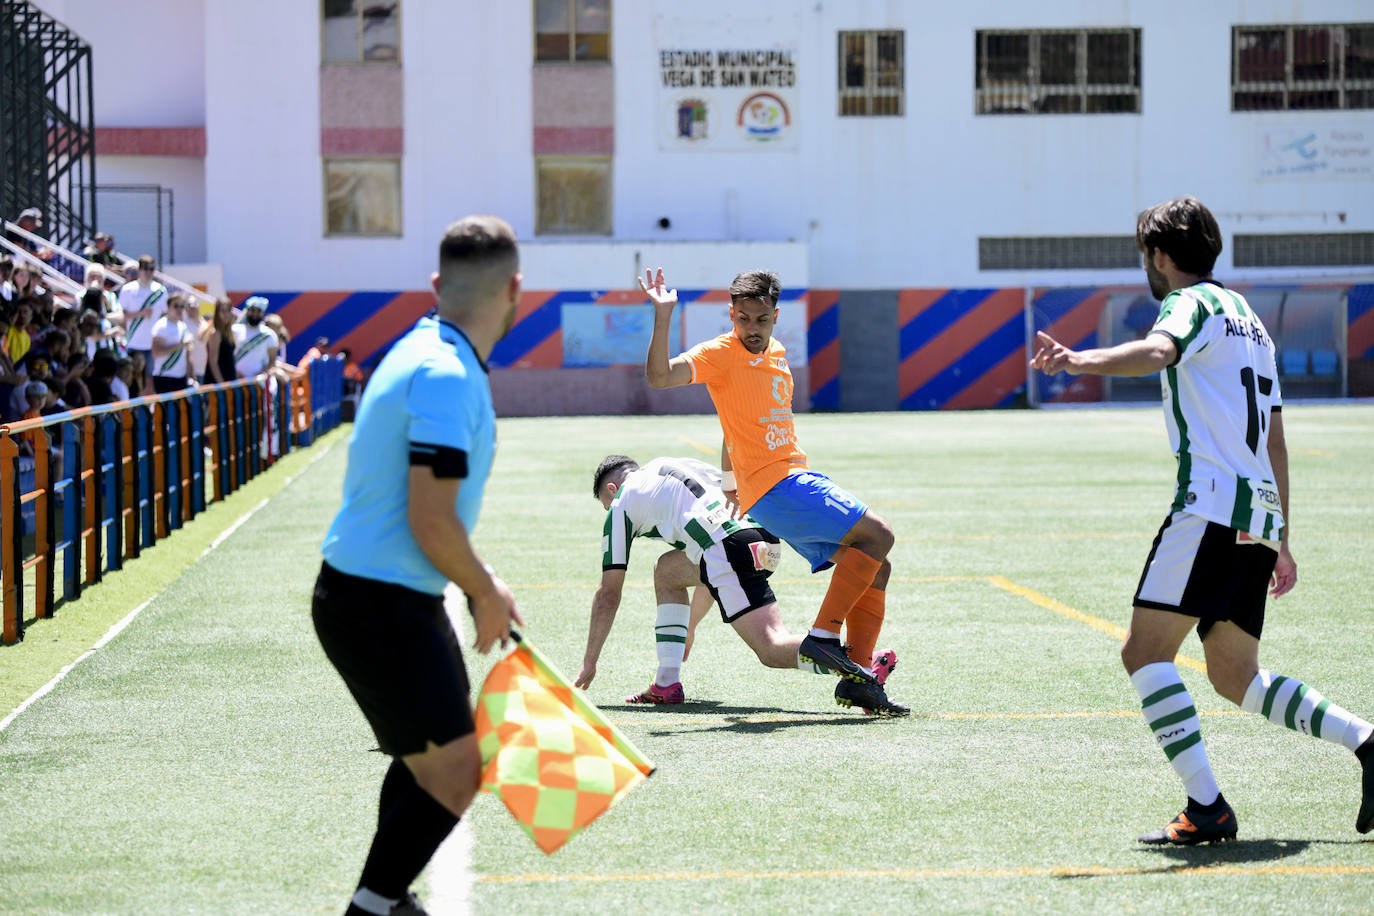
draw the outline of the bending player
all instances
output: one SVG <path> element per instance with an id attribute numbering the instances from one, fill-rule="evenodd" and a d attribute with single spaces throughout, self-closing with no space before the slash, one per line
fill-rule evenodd
<path id="1" fill-rule="evenodd" d="M 730 501 L 787 542 L 818 571 L 836 567 L 814 625 L 800 647 L 803 659 L 837 669 L 844 658 L 855 661 L 871 679 L 867 684 L 841 679 L 834 696 L 841 706 L 859 705 L 886 716 L 909 715 L 910 709 L 889 700 L 874 676 L 873 654 L 885 614 L 885 590 L 891 568 L 886 558 L 894 542 L 892 531 L 875 512 L 820 473 L 809 470 L 795 433 L 792 408 L 793 382 L 782 345 L 771 338 L 782 284 L 775 271 L 751 270 L 737 275 L 730 286 L 732 331 L 669 359 L 668 331 L 678 292 L 666 288 L 662 269 L 639 281 L 655 307 L 655 324 L 645 364 L 649 386 L 659 389 L 705 382 L 724 431 L 724 489 Z M 851 644 L 847 654 L 839 638 L 843 627 Z"/>
<path id="2" fill-rule="evenodd" d="M 603 579 L 594 598 L 584 664 L 574 683 L 584 689 L 594 680 L 600 654 L 619 608 L 631 544 L 635 537 L 653 537 L 679 549 L 662 554 L 655 566 L 655 588 L 659 604 L 655 632 L 660 666 L 655 680 L 645 691 L 627 698 L 627 703 L 683 703 L 680 673 L 694 618 L 687 602 L 687 588 L 704 583 L 719 606 L 722 619 L 731 625 L 765 666 L 836 675 L 854 684 L 861 705 L 881 708 L 881 687 L 841 652 L 833 669 L 802 657 L 803 638 L 788 633 L 768 579 L 780 559 L 780 541 L 747 516 L 736 520 L 720 487 L 720 471 L 703 462 L 686 458 L 658 458 L 643 467 L 624 455 L 612 455 L 602 460 L 594 475 L 594 494 L 608 511 L 603 532 Z M 892 660 L 881 677 L 895 664 L 895 653 L 886 653 Z"/>

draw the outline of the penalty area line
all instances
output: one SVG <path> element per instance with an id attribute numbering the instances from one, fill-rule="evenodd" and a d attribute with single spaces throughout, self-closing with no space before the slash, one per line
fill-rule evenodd
<path id="1" fill-rule="evenodd" d="M 0 721 L 0 731 L 4 730 L 21 714 L 41 698 L 49 693 L 76 667 L 110 642 L 163 592 L 158 592 L 138 605 L 123 618 L 110 627 L 91 647 L 68 664 L 62 667 L 54 677 L 26 699 Z M 178 578 L 226 540 L 271 500 L 270 495 L 245 512 L 227 528 L 212 540 L 208 547 L 179 574 Z M 331 451 L 336 444 L 337 440 L 314 457 L 297 472 L 285 478 L 272 496 L 279 494 L 288 485 Z"/>
<path id="2" fill-rule="evenodd" d="M 1126 629 L 1103 619 L 1087 614 L 1001 576 L 991 576 L 984 578 L 988 583 L 998 588 L 1023 598 L 1039 606 L 1119 639 L 1124 639 L 1127 634 Z M 1180 654 L 1176 658 L 1177 663 L 1206 674 L 1207 669 L 1205 663 L 1193 658 Z"/>
<path id="3" fill-rule="evenodd" d="M 717 451 L 685 436 L 679 435 L 678 440 L 703 453 L 709 455 L 718 455 Z"/>

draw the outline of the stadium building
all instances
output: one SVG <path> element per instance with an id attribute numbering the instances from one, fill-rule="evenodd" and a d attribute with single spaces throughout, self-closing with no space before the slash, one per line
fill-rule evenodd
<path id="1" fill-rule="evenodd" d="M 1133 236 L 1135 213 L 1158 200 L 1193 193 L 1215 210 L 1226 236 L 1217 276 L 1244 288 L 1280 345 L 1286 390 L 1295 395 L 1374 394 L 1374 13 L 1367 0 L 1055 1 L 1032 4 L 787 0 L 670 2 L 666 0 L 322 0 L 143 0 L 114 7 L 94 0 L 43 0 L 35 5 L 92 46 L 98 224 L 130 255 L 153 249 L 183 265 L 218 265 L 233 298 L 265 294 L 305 348 L 322 335 L 368 364 L 433 301 L 425 291 L 442 227 L 459 214 L 490 211 L 508 219 L 520 234 L 527 291 L 515 329 L 493 355 L 498 408 L 507 413 L 707 410 L 703 391 L 648 392 L 639 369 L 650 320 L 633 278 L 660 264 L 686 304 L 676 334 L 687 344 L 719 331 L 729 279 L 744 267 L 775 266 L 786 284 L 780 333 L 813 409 L 919 409 L 1158 397 L 1154 381 L 1051 380 L 1027 376 L 1027 336 L 1046 326 L 1072 346 L 1114 342 L 1141 334 L 1153 317 Z"/>

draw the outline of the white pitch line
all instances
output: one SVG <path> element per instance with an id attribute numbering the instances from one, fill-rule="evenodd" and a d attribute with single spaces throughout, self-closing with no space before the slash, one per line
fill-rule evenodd
<path id="1" fill-rule="evenodd" d="M 472 912 L 472 893 L 474 882 L 472 867 L 473 836 L 468 818 L 464 817 L 435 852 L 426 870 L 428 894 L 424 902 L 427 910 L 437 916 L 469 916 Z M 465 632 L 463 619 L 468 617 L 466 597 L 454 583 L 448 582 L 444 592 L 444 606 L 451 624 L 461 640 Z"/>
<path id="2" fill-rule="evenodd" d="M 429 892 L 424 902 L 426 909 L 435 916 L 468 916 L 473 912 L 472 899 L 473 878 L 472 869 L 472 831 L 469 821 L 465 816 L 436 851 L 428 866 L 427 875 Z"/>
<path id="3" fill-rule="evenodd" d="M 34 703 L 50 692 L 78 665 L 107 644 L 130 624 L 159 595 L 154 595 L 140 604 L 114 625 L 86 651 L 60 670 L 53 678 L 25 700 L 0 722 L 0 732 L 8 727 L 17 717 Z M 214 539 L 208 547 L 188 566 L 188 570 L 221 544 L 270 501 L 269 496 L 244 513 L 228 528 Z M 323 450 L 297 472 L 283 480 L 277 492 L 279 493 L 302 473 L 327 454 L 336 445 L 336 441 Z"/>

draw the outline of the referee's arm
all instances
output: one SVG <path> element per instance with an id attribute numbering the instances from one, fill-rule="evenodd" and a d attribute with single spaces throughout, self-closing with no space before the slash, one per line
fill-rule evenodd
<path id="1" fill-rule="evenodd" d="M 411 465 L 408 476 L 407 516 L 411 533 L 420 549 L 440 573 L 453 582 L 467 595 L 476 630 L 476 649 L 484 654 L 499 642 L 504 647 L 509 639 L 511 622 L 522 623 L 509 588 L 487 568 L 473 550 L 464 526 L 455 509 L 461 479 L 456 477 L 436 477 L 433 466 Z"/>

